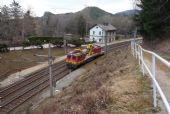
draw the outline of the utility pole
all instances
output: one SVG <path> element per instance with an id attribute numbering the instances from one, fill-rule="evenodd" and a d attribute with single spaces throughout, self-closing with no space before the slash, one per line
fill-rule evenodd
<path id="1" fill-rule="evenodd" d="M 48 54 L 49 55 L 40 55 L 36 54 L 33 56 L 43 57 L 48 58 L 48 62 L 49 72 L 49 77 L 50 91 L 50 97 L 53 97 L 53 83 L 52 70 L 52 66 L 53 58 L 51 54 L 51 43 L 47 44 L 49 45 Z M 44 63 L 44 62 L 43 61 L 43 63 Z"/>
<path id="2" fill-rule="evenodd" d="M 64 46 L 65 54 L 67 54 L 67 46 L 66 35 L 64 35 Z"/>
<path id="3" fill-rule="evenodd" d="M 49 71 L 49 76 L 50 90 L 50 97 L 53 97 L 53 83 L 52 70 L 52 62 L 51 49 L 51 43 L 49 43 L 49 52 L 48 57 Z"/>
<path id="4" fill-rule="evenodd" d="M 137 36 L 137 28 L 135 28 L 134 35 L 134 43 Z"/>
<path id="5" fill-rule="evenodd" d="M 103 50 L 105 50 L 104 54 L 107 55 L 107 36 L 104 36 L 105 44 L 105 49 Z"/>
<path id="6" fill-rule="evenodd" d="M 72 34 L 64 34 L 64 44 L 65 54 L 67 54 L 67 41 L 72 38 Z"/>

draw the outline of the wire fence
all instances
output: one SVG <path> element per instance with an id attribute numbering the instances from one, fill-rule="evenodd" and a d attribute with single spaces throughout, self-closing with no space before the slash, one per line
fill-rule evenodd
<path id="1" fill-rule="evenodd" d="M 157 92 L 159 93 L 162 100 L 166 109 L 167 113 L 170 114 L 170 106 L 166 97 L 160 85 L 159 84 L 157 79 L 156 78 L 157 72 L 156 59 L 160 61 L 163 64 L 169 68 L 170 68 L 170 63 L 166 60 L 161 57 L 155 53 L 154 52 L 143 49 L 140 45 L 133 40 L 131 42 L 131 48 L 133 56 L 134 56 L 139 60 L 139 64 L 141 68 L 143 74 L 144 76 L 147 72 L 148 73 L 152 80 L 153 86 L 153 106 L 156 108 L 158 106 L 157 101 L 158 100 L 157 97 Z M 150 69 L 149 66 L 144 60 L 144 53 L 147 53 L 151 55 L 152 56 L 151 67 Z"/>

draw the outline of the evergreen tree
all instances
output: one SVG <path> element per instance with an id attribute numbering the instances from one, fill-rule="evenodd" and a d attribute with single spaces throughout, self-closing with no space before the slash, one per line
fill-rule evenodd
<path id="1" fill-rule="evenodd" d="M 86 22 L 85 18 L 81 15 L 78 19 L 78 24 L 77 22 L 78 29 L 78 33 L 81 37 L 85 37 L 84 36 L 86 33 Z"/>
<path id="2" fill-rule="evenodd" d="M 140 4 L 137 4 L 139 8 L 141 8 L 140 14 L 136 16 L 136 21 L 138 22 L 139 28 L 139 29 L 141 33 L 144 37 L 145 38 L 149 40 L 166 37 L 170 35 L 168 31 L 170 30 L 170 13 L 169 15 L 170 7 L 170 1 L 168 0 L 140 0 Z"/>

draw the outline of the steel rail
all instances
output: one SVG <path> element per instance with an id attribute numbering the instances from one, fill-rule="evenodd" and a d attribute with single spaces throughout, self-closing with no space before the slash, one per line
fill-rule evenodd
<path id="1" fill-rule="evenodd" d="M 28 89 L 23 93 L 19 95 L 17 93 L 15 97 L 14 95 L 14 98 L 5 103 L 2 108 L 4 109 L 8 109 L 4 111 L 6 112 L 4 113 L 9 113 L 9 111 L 12 111 L 15 107 L 16 109 L 17 100 L 19 103 L 17 106 L 18 106 L 24 103 L 25 101 L 25 100 L 23 99 L 27 99 L 29 97 L 30 99 L 30 95 L 35 95 L 39 93 L 35 91 L 31 91 L 38 88 L 40 89 L 38 90 L 43 90 L 47 87 L 49 86 L 49 79 L 47 78 L 45 78 L 35 84 L 37 86 L 32 87 L 28 87 Z M 63 77 L 70 72 L 66 70 L 66 66 L 65 68 L 59 71 L 59 73 L 57 70 L 57 74 L 54 74 L 54 76 L 58 76 Z M 22 99 L 21 98 L 24 100 L 24 102 L 19 101 L 21 100 L 18 101 L 18 99 Z M 23 96 L 26 94 L 28 94 L 28 96 L 22 97 Z M 42 85 L 47 84 L 45 87 Z M 60 75 L 64 73 L 64 75 L 60 76 Z M 44 88 L 39 88 L 42 86 Z"/>
<path id="2" fill-rule="evenodd" d="M 38 77 L 33 77 L 29 80 L 24 81 L 20 83 L 19 82 L 19 86 L 18 83 L 16 86 L 12 86 L 12 90 L 11 88 L 9 88 L 7 90 L 0 94 L 1 98 L 5 98 L 7 95 L 11 94 L 20 89 L 23 88 L 28 85 L 38 80 L 44 76 L 49 74 L 47 73 L 49 72 L 43 72 L 45 71 L 41 72 L 41 76 L 40 74 L 38 75 L 36 76 Z M 59 64 L 63 66 L 59 66 L 52 70 L 60 69 L 59 68 L 64 66 L 64 64 Z"/>
<path id="3" fill-rule="evenodd" d="M 21 80 L 17 81 L 17 82 L 5 87 L 0 88 L 0 94 L 5 91 L 9 88 L 10 88 L 17 85 L 18 84 L 19 84 L 24 81 L 26 81 L 32 78 L 33 77 L 37 76 L 38 74 L 44 72 L 44 70 L 48 71 L 47 67 L 45 68 L 43 68 L 31 74 L 28 74 L 30 75 Z M 52 65 L 54 66 L 63 62 L 65 61 L 63 60 L 64 61 L 60 61 Z"/>

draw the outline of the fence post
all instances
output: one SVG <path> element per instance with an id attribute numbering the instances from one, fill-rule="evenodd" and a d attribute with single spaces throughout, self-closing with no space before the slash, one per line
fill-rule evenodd
<path id="1" fill-rule="evenodd" d="M 0 109 L 2 106 L 2 97 L 0 97 Z"/>
<path id="2" fill-rule="evenodd" d="M 141 59 L 140 50 L 140 46 L 138 45 L 137 44 L 138 48 L 138 56 L 139 62 L 139 66 L 141 66 L 140 59 Z"/>
<path id="3" fill-rule="evenodd" d="M 156 74 L 156 64 L 155 57 L 152 53 L 152 71 L 153 77 L 155 80 Z M 157 107 L 157 99 L 156 96 L 157 98 L 156 93 L 156 86 L 153 80 L 153 103 L 154 107 Z"/>
<path id="4" fill-rule="evenodd" d="M 134 57 L 134 44 L 132 40 L 131 42 L 131 48 L 132 54 Z"/>
<path id="5" fill-rule="evenodd" d="M 131 52 L 133 56 L 133 51 L 132 40 L 131 42 Z"/>
<path id="6" fill-rule="evenodd" d="M 135 54 L 137 60 L 137 46 L 135 42 Z"/>
<path id="7" fill-rule="evenodd" d="M 135 46 L 134 48 L 135 45 L 133 40 L 132 43 L 133 56 L 135 56 Z"/>
<path id="8" fill-rule="evenodd" d="M 134 41 L 134 57 L 136 56 L 136 46 L 135 45 L 136 45 Z"/>
<path id="9" fill-rule="evenodd" d="M 142 69 L 143 77 L 145 75 L 144 62 L 143 52 L 142 47 L 140 52 L 141 54 L 141 61 Z"/>

